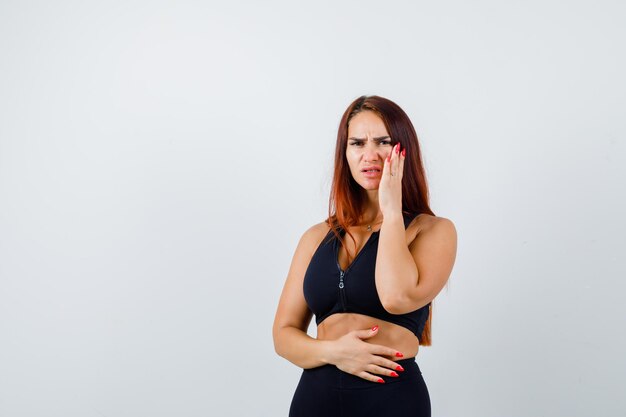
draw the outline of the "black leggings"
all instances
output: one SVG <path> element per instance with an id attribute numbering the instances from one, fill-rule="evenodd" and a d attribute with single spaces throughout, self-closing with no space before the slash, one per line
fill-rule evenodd
<path id="1" fill-rule="evenodd" d="M 386 417 L 431 417 L 431 409 L 429 393 L 421 372 L 414 358 L 409 358 L 396 361 L 405 371 L 397 371 L 400 377 L 389 377 L 383 376 L 385 383 L 372 382 L 342 371 L 332 364 L 309 369 L 304 369 L 292 400 L 288 417 Z"/>

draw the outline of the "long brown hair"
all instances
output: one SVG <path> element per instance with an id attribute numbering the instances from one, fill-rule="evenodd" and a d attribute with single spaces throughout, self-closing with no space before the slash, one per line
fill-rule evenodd
<path id="1" fill-rule="evenodd" d="M 358 223 L 365 208 L 366 200 L 366 195 L 363 189 L 352 177 L 346 156 L 349 123 L 354 116 L 363 111 L 371 111 L 377 114 L 383 121 L 390 137 L 392 146 L 399 142 L 402 149 L 407 149 L 402 182 L 402 212 L 412 217 L 424 213 L 434 215 L 429 206 L 429 193 L 418 140 L 414 127 L 406 113 L 395 103 L 388 99 L 374 95 L 372 96 L 362 96 L 353 101 L 344 112 L 339 125 L 336 144 L 334 170 L 329 201 L 329 214 L 326 222 L 331 228 L 335 236 L 342 244 L 346 243 L 339 233 L 339 229 L 344 229 L 354 242 L 356 253 L 356 241 L 348 229 Z M 431 345 L 432 302 L 429 308 L 429 316 L 422 334 L 419 338 L 420 345 Z M 353 262 L 347 250 L 348 264 Z"/>

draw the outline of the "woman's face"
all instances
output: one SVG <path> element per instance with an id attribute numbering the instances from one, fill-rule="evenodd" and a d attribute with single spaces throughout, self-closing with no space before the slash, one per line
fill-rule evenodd
<path id="1" fill-rule="evenodd" d="M 392 152 L 391 140 L 382 119 L 375 113 L 371 111 L 362 111 L 356 115 L 350 120 L 348 128 L 348 138 L 346 152 L 346 157 L 353 177 L 357 183 L 367 190 L 373 190 L 378 189 L 382 172 L 384 160 Z M 370 172 L 365 172 L 366 169 L 375 169 L 378 171 Z"/>

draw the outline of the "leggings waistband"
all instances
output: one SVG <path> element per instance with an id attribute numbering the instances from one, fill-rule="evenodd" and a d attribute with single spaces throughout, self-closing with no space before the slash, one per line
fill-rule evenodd
<path id="1" fill-rule="evenodd" d="M 333 388 L 346 389 L 351 389 L 370 388 L 381 383 L 375 382 L 350 374 L 339 369 L 334 365 L 324 365 L 322 366 L 303 370 L 303 377 L 314 380 L 318 379 L 328 386 Z M 400 376 L 396 377 L 385 376 L 374 374 L 380 377 L 385 381 L 385 384 L 392 384 L 413 379 L 417 376 L 421 377 L 421 371 L 414 357 L 399 360 L 394 362 L 403 367 L 404 371 L 395 371 Z"/>

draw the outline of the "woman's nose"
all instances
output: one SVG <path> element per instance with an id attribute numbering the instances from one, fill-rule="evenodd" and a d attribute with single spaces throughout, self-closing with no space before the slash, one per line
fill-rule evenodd
<path id="1" fill-rule="evenodd" d="M 367 142 L 361 148 L 362 153 L 364 157 L 369 158 L 375 156 L 377 152 L 375 147 L 371 146 L 371 143 Z"/>
<path id="2" fill-rule="evenodd" d="M 364 156 L 365 160 L 370 161 L 375 161 L 380 159 L 384 159 L 386 156 L 381 150 L 369 148 L 365 150 Z"/>
<path id="3" fill-rule="evenodd" d="M 370 152 L 365 152 L 364 157 L 365 161 L 377 161 L 380 157 L 380 155 L 376 152 L 372 151 L 368 151 Z"/>

